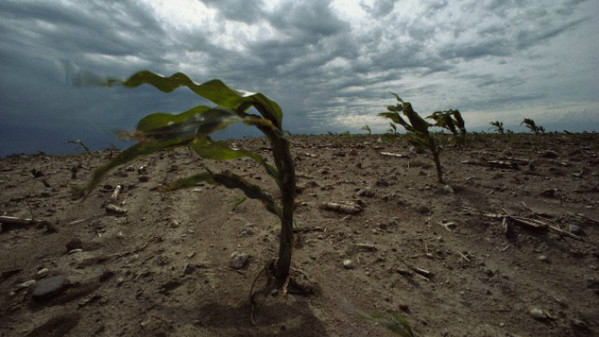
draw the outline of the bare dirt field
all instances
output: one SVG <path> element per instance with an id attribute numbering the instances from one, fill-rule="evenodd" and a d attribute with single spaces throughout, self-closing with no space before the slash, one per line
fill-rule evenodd
<path id="1" fill-rule="evenodd" d="M 416 336 L 599 336 L 599 138 L 598 134 L 496 135 L 470 135 L 465 150 L 447 145 L 440 156 L 447 183 L 438 184 L 431 156 L 417 153 L 402 138 L 380 142 L 375 135 L 292 136 L 292 149 L 298 180 L 293 275 L 312 286 L 312 295 L 260 296 L 253 325 L 248 297 L 254 279 L 278 250 L 279 221 L 257 201 L 240 199 L 240 191 L 206 185 L 168 193 L 156 192 L 157 187 L 208 168 L 215 170 L 229 169 L 275 192 L 275 184 L 253 160 L 214 162 L 199 159 L 185 148 L 144 157 L 113 171 L 85 200 L 72 201 L 69 185 L 86 183 L 94 169 L 114 156 L 115 152 L 60 156 L 16 156 L 0 159 L 0 253 L 0 336 L 393 336 L 389 330 L 356 317 L 361 313 L 399 313 L 407 318 Z M 237 145 L 270 157 L 270 148 L 264 138 L 235 141 Z M 325 209 L 322 204 L 350 202 L 356 213 Z M 242 257 L 240 266 L 231 266 L 232 253 Z M 111 198 L 118 184 L 123 187 L 115 200 Z M 259 275 L 255 288 L 259 290 L 265 280 Z"/>

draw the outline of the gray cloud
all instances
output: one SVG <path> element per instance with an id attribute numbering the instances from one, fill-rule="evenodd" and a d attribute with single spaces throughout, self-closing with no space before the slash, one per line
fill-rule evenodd
<path id="1" fill-rule="evenodd" d="M 395 6 L 398 1 L 396 0 L 377 0 L 372 6 L 367 4 L 363 1 L 360 2 L 360 7 L 374 17 L 377 18 L 391 14 Z"/>
<path id="2" fill-rule="evenodd" d="M 211 7 L 218 9 L 223 18 L 235 21 L 242 22 L 249 24 L 260 21 L 263 17 L 264 13 L 262 9 L 263 1 L 255 0 L 200 0 L 205 4 Z"/>
<path id="3" fill-rule="evenodd" d="M 75 87 L 88 74 L 125 77 L 139 69 L 150 69 L 167 75 L 182 70 L 198 81 L 220 78 L 233 87 L 262 92 L 277 101 L 285 110 L 285 127 L 293 132 L 356 131 L 364 124 L 369 124 L 376 130 L 383 131 L 388 123 L 373 116 L 393 100 L 392 91 L 413 102 L 418 111 L 425 113 L 436 109 L 459 108 L 472 126 L 486 126 L 491 119 L 519 120 L 521 116 L 558 119 L 569 114 L 576 114 L 577 125 L 586 125 L 579 120 L 595 116 L 599 108 L 599 84 L 593 70 L 598 68 L 595 46 L 599 43 L 599 25 L 589 18 L 599 15 L 599 6 L 593 1 L 556 0 L 539 3 L 524 1 L 374 1 L 344 2 L 341 8 L 332 1 L 229 1 L 201 0 L 210 11 L 193 10 L 194 20 L 187 22 L 185 17 L 144 0 L 116 2 L 61 2 L 39 1 L 0 1 L 0 118 L 0 155 L 39 149 L 54 152 L 69 150 L 64 144 L 68 139 L 79 138 L 96 147 L 105 147 L 113 141 L 112 130 L 133 128 L 140 117 L 153 111 L 178 112 L 204 101 L 183 89 L 167 95 L 147 86 L 134 89 Z"/>

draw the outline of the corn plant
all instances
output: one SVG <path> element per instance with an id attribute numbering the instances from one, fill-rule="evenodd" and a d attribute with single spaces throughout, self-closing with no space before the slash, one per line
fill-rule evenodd
<path id="1" fill-rule="evenodd" d="M 422 118 L 418 113 L 414 111 L 410 102 L 405 102 L 396 94 L 392 93 L 398 101 L 398 105 L 394 105 L 387 106 L 387 112 L 379 113 L 379 116 L 391 119 L 393 123 L 399 124 L 405 128 L 408 133 L 407 137 L 408 141 L 418 149 L 427 149 L 432 153 L 436 168 L 438 181 L 439 183 L 443 183 L 443 175 L 439 157 L 441 148 L 434 139 L 433 133 L 428 130 L 431 124 Z M 404 120 L 400 115 L 401 111 L 408 119 L 408 121 Z"/>
<path id="2" fill-rule="evenodd" d="M 72 144 L 76 145 L 80 148 L 85 151 L 86 154 L 91 155 L 91 151 L 87 145 L 82 141 L 79 139 L 75 139 L 67 141 L 68 144 Z"/>
<path id="3" fill-rule="evenodd" d="M 503 125 L 504 125 L 503 122 L 499 121 L 493 121 L 489 123 L 494 131 L 499 134 L 504 134 L 505 131 Z"/>
<path id="4" fill-rule="evenodd" d="M 395 124 L 391 122 L 389 123 L 391 128 L 387 129 L 387 133 L 392 135 L 396 135 L 398 133 L 396 124 Z"/>
<path id="5" fill-rule="evenodd" d="M 460 112 L 457 110 L 450 109 L 445 111 L 436 111 L 431 116 L 426 117 L 435 121 L 434 126 L 443 128 L 449 130 L 454 136 L 456 140 L 456 143 L 465 146 L 466 133 L 465 124 Z"/>
<path id="6" fill-rule="evenodd" d="M 365 131 L 369 134 L 367 135 L 370 135 L 372 134 L 371 127 L 370 129 L 369 125 L 365 124 L 367 125 L 365 125 L 360 129 Z"/>
<path id="7" fill-rule="evenodd" d="M 524 124 L 530 131 L 537 135 L 542 133 L 543 135 L 545 132 L 545 131 L 544 127 L 540 126 L 537 126 L 533 119 L 524 118 L 520 125 Z"/>
<path id="8" fill-rule="evenodd" d="M 159 151 L 187 147 L 202 158 L 216 160 L 228 160 L 246 157 L 258 162 L 277 183 L 281 196 L 280 202 L 276 202 L 272 196 L 260 187 L 252 184 L 242 177 L 227 170 L 222 172 L 205 171 L 192 176 L 180 179 L 165 187 L 165 192 L 192 187 L 201 182 L 222 185 L 226 187 L 239 189 L 249 198 L 260 200 L 269 212 L 277 216 L 281 223 L 281 229 L 278 259 L 271 266 L 273 277 L 270 286 L 283 289 L 288 282 L 292 251 L 293 237 L 293 217 L 295 193 L 295 179 L 294 166 L 289 149 L 290 145 L 282 128 L 282 112 L 278 104 L 259 93 L 251 93 L 232 90 L 219 80 L 213 80 L 200 84 L 193 83 L 184 73 L 177 73 L 169 77 L 164 77 L 149 71 L 140 71 L 124 81 L 111 79 L 105 81 L 105 85 L 120 85 L 131 88 L 146 84 L 151 85 L 163 92 L 169 93 L 180 87 L 187 87 L 196 94 L 216 104 L 214 107 L 199 105 L 179 114 L 157 113 L 150 114 L 140 120 L 135 131 L 127 134 L 138 142 L 106 164 L 96 169 L 87 185 L 73 188 L 76 197 L 83 197 L 99 184 L 103 178 L 109 171 L 138 157 L 148 155 Z M 259 129 L 270 140 L 275 167 L 268 164 L 260 155 L 246 150 L 232 148 L 225 142 L 211 140 L 209 135 L 236 122 L 241 122 Z M 258 111 L 260 115 L 247 112 L 252 107 Z"/>

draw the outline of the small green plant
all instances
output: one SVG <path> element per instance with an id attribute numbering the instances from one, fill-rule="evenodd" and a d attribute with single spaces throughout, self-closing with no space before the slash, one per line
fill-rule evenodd
<path id="1" fill-rule="evenodd" d="M 365 125 L 360 129 L 365 131 L 369 134 L 367 135 L 370 135 L 372 134 L 371 127 L 370 129 L 369 125 L 365 124 L 367 125 Z"/>
<path id="2" fill-rule="evenodd" d="M 432 132 L 428 131 L 431 124 L 422 118 L 418 113 L 414 111 L 410 102 L 405 102 L 396 94 L 392 93 L 398 101 L 398 105 L 394 105 L 387 106 L 387 112 L 379 113 L 379 116 L 391 119 L 393 123 L 399 124 L 405 128 L 408 133 L 407 137 L 408 141 L 418 149 L 424 150 L 427 149 L 432 153 L 436 168 L 438 181 L 439 183 L 443 183 L 443 175 L 439 157 L 441 148 L 436 142 Z M 401 111 L 408 119 L 408 121 L 404 120 L 400 115 Z"/>
<path id="3" fill-rule="evenodd" d="M 546 132 L 545 131 L 544 127 L 540 126 L 537 126 L 534 120 L 528 118 L 524 118 L 520 125 L 524 124 L 529 130 L 535 134 L 543 134 Z"/>
<path id="4" fill-rule="evenodd" d="M 168 93 L 180 87 L 187 87 L 196 94 L 216 104 L 214 107 L 199 105 L 179 114 L 159 113 L 150 114 L 139 121 L 135 132 L 128 132 L 123 134 L 138 141 L 106 164 L 96 169 L 87 185 L 73 188 L 74 197 L 83 197 L 99 184 L 105 175 L 111 170 L 136 158 L 165 150 L 187 147 L 203 159 L 228 160 L 246 157 L 258 162 L 276 182 L 280 191 L 281 198 L 280 202 L 276 202 L 273 197 L 259 186 L 249 183 L 246 179 L 227 170 L 222 172 L 205 171 L 192 176 L 180 179 L 163 188 L 165 192 L 192 187 L 201 182 L 223 185 L 228 188 L 240 189 L 248 198 L 260 200 L 269 212 L 280 218 L 281 227 L 278 259 L 270 264 L 268 271 L 275 277 L 269 277 L 268 287 L 283 289 L 288 285 L 293 243 L 293 221 L 295 190 L 295 177 L 294 164 L 289 150 L 290 144 L 282 128 L 282 111 L 276 103 L 260 93 L 254 94 L 231 89 L 218 79 L 200 84 L 193 83 L 184 73 L 176 73 L 169 77 L 163 77 L 149 71 L 140 71 L 124 81 L 111 79 L 104 82 L 105 85 L 120 85 L 131 88 L 146 84 L 151 85 L 163 92 Z M 210 134 L 238 122 L 258 128 L 270 140 L 275 167 L 268 164 L 260 155 L 246 150 L 233 148 L 225 142 L 210 140 Z M 255 108 L 260 115 L 247 112 L 251 108 Z"/>
<path id="5" fill-rule="evenodd" d="M 366 314 L 362 313 L 358 315 L 358 318 L 363 320 L 370 321 L 391 331 L 396 335 L 404 337 L 413 337 L 415 336 L 407 320 L 402 315 L 390 313 L 386 314 Z"/>
<path id="6" fill-rule="evenodd" d="M 237 196 L 231 203 L 231 208 L 233 211 L 237 209 L 237 207 L 238 207 L 246 201 L 248 199 L 244 196 Z"/>
<path id="7" fill-rule="evenodd" d="M 76 145 L 80 148 L 84 150 L 86 154 L 92 154 L 90 149 L 86 145 L 84 142 L 79 139 L 75 139 L 67 141 L 68 144 L 72 144 Z"/>
<path id="8" fill-rule="evenodd" d="M 391 122 L 389 123 L 391 128 L 387 129 L 387 133 L 392 135 L 396 135 L 398 133 L 396 124 L 395 124 Z"/>
<path id="9" fill-rule="evenodd" d="M 505 132 L 505 130 L 503 126 L 504 125 L 503 122 L 499 121 L 493 121 L 489 123 L 494 131 L 499 134 L 504 134 Z"/>
<path id="10" fill-rule="evenodd" d="M 443 128 L 449 130 L 454 136 L 456 140 L 456 143 L 462 145 L 460 146 L 465 146 L 466 136 L 467 132 L 465 128 L 465 123 L 463 119 L 459 110 L 450 109 L 445 111 L 437 111 L 426 118 L 435 120 L 434 126 Z"/>

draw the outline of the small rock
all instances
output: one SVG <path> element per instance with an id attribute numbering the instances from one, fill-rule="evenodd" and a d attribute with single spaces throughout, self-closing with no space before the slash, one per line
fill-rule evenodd
<path id="1" fill-rule="evenodd" d="M 538 255 L 538 260 L 542 261 L 543 262 L 549 262 L 548 257 L 544 255 L 540 255 L 539 257 Z"/>
<path id="2" fill-rule="evenodd" d="M 375 196 L 375 192 L 368 188 L 367 188 L 359 190 L 356 194 L 358 195 L 356 196 L 365 197 L 371 198 Z"/>
<path id="3" fill-rule="evenodd" d="M 183 269 L 183 271 L 184 275 L 188 275 L 192 273 L 195 269 L 195 267 L 194 267 L 188 263 L 186 263 Z"/>
<path id="4" fill-rule="evenodd" d="M 549 198 L 556 198 L 557 196 L 557 189 L 549 189 L 540 193 L 541 196 Z"/>
<path id="5" fill-rule="evenodd" d="M 241 230 L 239 234 L 239 237 L 250 237 L 254 235 L 254 231 L 250 228 L 246 228 L 242 230 Z"/>
<path id="6" fill-rule="evenodd" d="M 578 319 L 573 319 L 571 323 L 573 327 L 579 330 L 584 331 L 589 331 L 589 325 L 586 321 L 576 318 Z"/>
<path id="7" fill-rule="evenodd" d="M 147 182 L 149 181 L 149 177 L 146 175 L 140 175 L 138 178 L 139 181 L 142 182 Z"/>
<path id="8" fill-rule="evenodd" d="M 79 248 L 75 248 L 77 249 L 73 249 L 69 251 L 68 252 L 69 255 L 77 253 L 83 252 L 83 249 Z"/>
<path id="9" fill-rule="evenodd" d="M 237 270 L 243 268 L 247 263 L 249 259 L 249 255 L 245 253 L 240 253 L 236 251 L 231 254 L 231 258 L 229 264 L 230 267 Z"/>
<path id="10" fill-rule="evenodd" d="M 554 151 L 548 150 L 546 151 L 545 151 L 540 155 L 544 158 L 548 158 L 553 159 L 558 157 L 558 153 Z"/>
<path id="11" fill-rule="evenodd" d="M 44 268 L 40 269 L 37 273 L 37 277 L 42 278 L 46 276 L 49 272 L 49 269 L 47 268 Z"/>
<path id="12" fill-rule="evenodd" d="M 69 252 L 75 249 L 82 249 L 83 247 L 81 239 L 75 238 L 71 240 L 66 244 L 66 248 L 67 252 Z"/>
<path id="13" fill-rule="evenodd" d="M 102 273 L 99 278 L 99 282 L 103 283 L 111 279 L 115 274 L 114 272 L 107 270 Z"/>
<path id="14" fill-rule="evenodd" d="M 18 290 L 27 288 L 32 286 L 36 284 L 36 280 L 34 280 L 32 279 L 19 284 L 16 286 Z"/>
<path id="15" fill-rule="evenodd" d="M 450 185 L 446 185 L 443 187 L 443 191 L 447 194 L 454 194 L 454 190 Z"/>
<path id="16" fill-rule="evenodd" d="M 343 260 L 343 267 L 346 269 L 352 269 L 354 268 L 353 261 L 350 259 L 347 259 Z"/>
<path id="17" fill-rule="evenodd" d="M 569 232 L 576 235 L 581 235 L 582 233 L 582 228 L 579 226 L 575 224 L 570 224 L 568 228 Z"/>
<path id="18" fill-rule="evenodd" d="M 542 321 L 547 319 L 547 316 L 543 310 L 538 308 L 534 308 L 530 310 L 530 313 L 531 315 L 534 319 Z"/>
<path id="19" fill-rule="evenodd" d="M 50 298 L 58 294 L 63 291 L 67 284 L 67 280 L 65 276 L 60 275 L 45 279 L 39 282 L 36 288 L 32 294 L 33 299 L 38 300 L 45 300 Z"/>
<path id="20" fill-rule="evenodd" d="M 123 284 L 125 280 L 124 277 L 121 276 L 117 278 L 117 285 L 119 286 Z"/>

